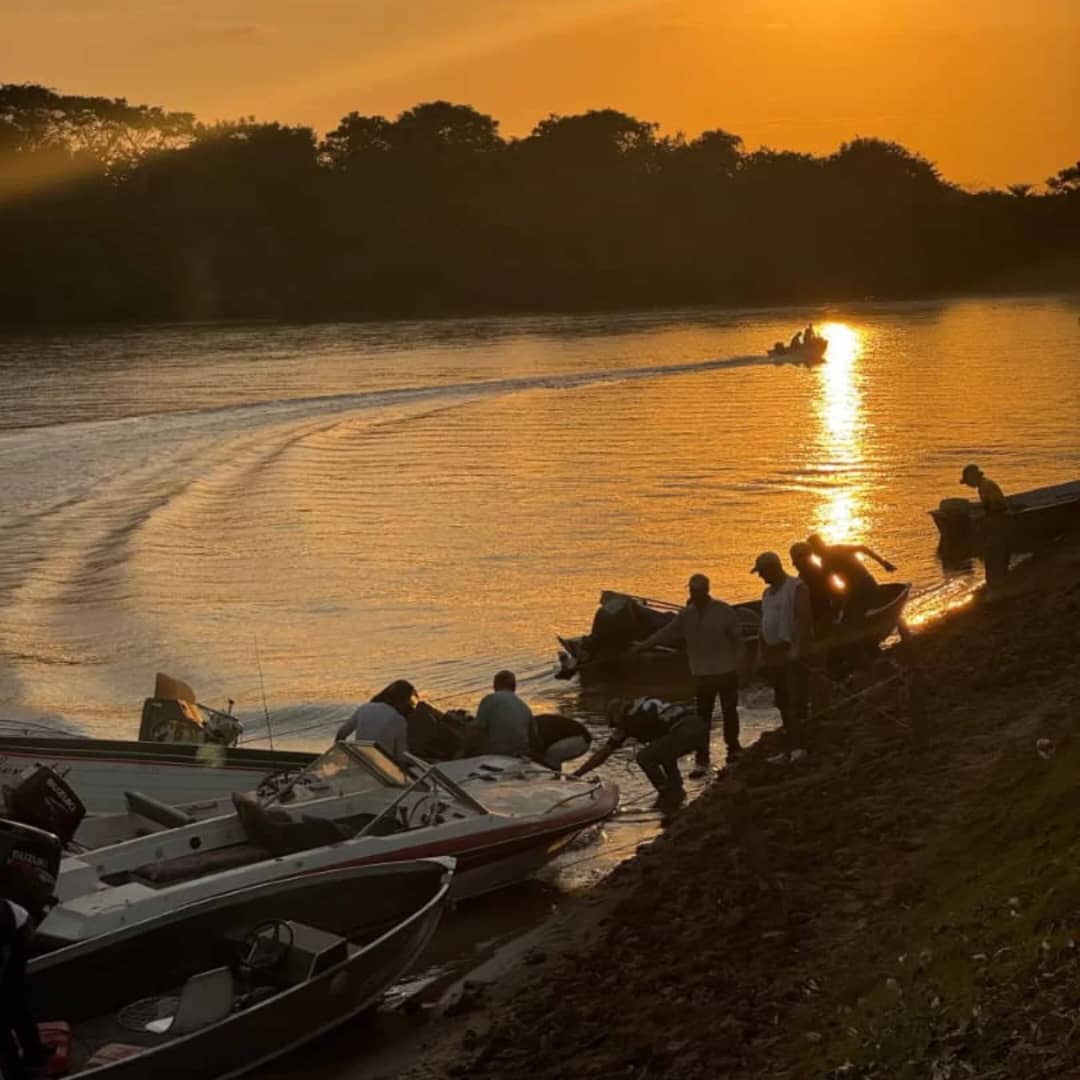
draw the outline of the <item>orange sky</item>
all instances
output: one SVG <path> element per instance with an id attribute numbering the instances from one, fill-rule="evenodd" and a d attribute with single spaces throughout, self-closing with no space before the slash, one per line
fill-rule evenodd
<path id="1" fill-rule="evenodd" d="M 4 0 L 0 28 L 0 80 L 42 82 L 66 91 L 95 93 L 196 111 L 204 120 L 252 115 L 327 129 L 350 110 L 391 115 L 422 100 L 440 97 L 473 105 L 501 120 L 504 134 L 522 134 L 547 113 L 611 106 L 691 135 L 716 125 L 741 134 L 748 143 L 824 153 L 858 133 L 894 138 L 935 160 L 948 178 L 973 186 L 1040 180 L 1080 157 L 1080 0 L 384 0 Z"/>

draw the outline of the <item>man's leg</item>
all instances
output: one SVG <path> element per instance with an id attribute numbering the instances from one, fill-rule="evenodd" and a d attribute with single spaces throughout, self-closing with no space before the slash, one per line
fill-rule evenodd
<path id="1" fill-rule="evenodd" d="M 695 750 L 695 772 L 708 767 L 710 762 L 710 745 L 712 718 L 717 696 L 721 690 L 716 676 L 701 676 L 696 679 L 697 713 L 704 726 L 701 746 Z"/>
<path id="2" fill-rule="evenodd" d="M 637 753 L 636 758 L 637 763 L 658 793 L 663 793 L 668 787 L 670 783 L 670 778 L 665 767 L 669 758 L 664 744 L 671 736 L 664 736 L 646 745 Z M 676 764 L 675 775 L 678 775 Z"/>
<path id="3" fill-rule="evenodd" d="M 740 723 L 738 709 L 738 672 L 732 671 L 718 678 L 718 690 L 722 710 L 724 738 L 729 757 L 737 756 L 741 751 L 740 740 Z"/>

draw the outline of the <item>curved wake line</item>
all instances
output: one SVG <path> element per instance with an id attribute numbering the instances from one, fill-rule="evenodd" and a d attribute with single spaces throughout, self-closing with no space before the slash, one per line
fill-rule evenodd
<path id="1" fill-rule="evenodd" d="M 0 441 L 43 432 L 108 429 L 150 421 L 252 415 L 256 414 L 285 415 L 299 411 L 371 408 L 410 403 L 418 400 L 463 397 L 483 397 L 534 390 L 560 390 L 627 381 L 762 366 L 775 366 L 775 359 L 758 355 L 694 361 L 671 365 L 657 365 L 464 382 L 401 387 L 351 393 L 307 396 L 178 410 L 164 410 L 99 420 L 84 420 L 58 424 L 13 427 L 0 432 Z"/>

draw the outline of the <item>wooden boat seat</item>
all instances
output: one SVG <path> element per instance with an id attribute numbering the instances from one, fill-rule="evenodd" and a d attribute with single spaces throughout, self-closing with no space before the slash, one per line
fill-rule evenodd
<path id="1" fill-rule="evenodd" d="M 253 864 L 272 857 L 270 851 L 253 843 L 244 843 L 143 865 L 132 871 L 132 877 L 143 883 L 158 887 L 195 879 L 210 874 Z"/>

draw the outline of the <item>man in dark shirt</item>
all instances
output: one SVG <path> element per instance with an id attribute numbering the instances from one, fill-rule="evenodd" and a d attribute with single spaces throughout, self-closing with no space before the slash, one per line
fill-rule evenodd
<path id="1" fill-rule="evenodd" d="M 604 761 L 630 739 L 642 745 L 636 756 L 637 763 L 658 792 L 658 802 L 677 803 L 686 797 L 678 764 L 679 757 L 697 752 L 707 731 L 705 724 L 693 707 L 666 703 L 652 698 L 641 698 L 631 702 L 614 701 L 610 710 L 613 733 L 607 742 L 574 772 L 574 776 L 585 775 Z"/>
<path id="2" fill-rule="evenodd" d="M 832 627 L 837 596 L 837 592 L 830 585 L 828 576 L 819 564 L 814 561 L 813 550 L 807 542 L 797 542 L 790 547 L 791 561 L 808 590 L 810 601 L 814 640 L 827 637 Z"/>
<path id="3" fill-rule="evenodd" d="M 864 555 L 874 560 L 889 573 L 897 568 L 866 545 L 826 544 L 822 537 L 815 533 L 807 537 L 807 542 L 820 561 L 823 572 L 830 578 L 835 575 L 843 584 L 843 620 L 848 623 L 860 622 L 877 601 L 877 582 L 864 565 L 860 556 Z"/>

